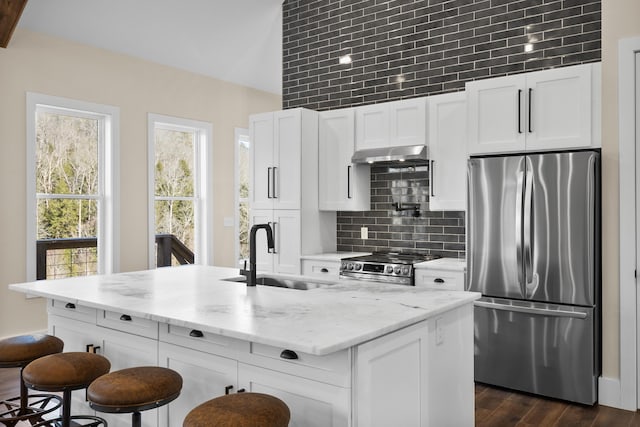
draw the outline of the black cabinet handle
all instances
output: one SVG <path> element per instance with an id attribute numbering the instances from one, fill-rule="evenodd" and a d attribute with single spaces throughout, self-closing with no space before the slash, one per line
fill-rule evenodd
<path id="1" fill-rule="evenodd" d="M 352 198 L 351 193 L 351 170 L 352 166 L 348 164 L 347 169 L 347 198 L 350 199 Z"/>
<path id="2" fill-rule="evenodd" d="M 531 110 L 532 106 L 532 93 L 533 89 L 529 87 L 528 106 L 528 129 L 529 133 L 533 133 L 531 120 L 532 118 L 532 114 Z"/>
<path id="3" fill-rule="evenodd" d="M 323 273 L 327 273 L 330 271 L 326 268 L 322 268 L 321 271 Z"/>
<path id="4" fill-rule="evenodd" d="M 298 356 L 294 351 L 286 349 L 281 352 L 280 357 L 284 359 L 290 360 L 294 360 L 298 359 Z"/>
<path id="5" fill-rule="evenodd" d="M 273 167 L 273 173 L 272 171 L 273 176 L 272 183 L 272 187 L 273 199 L 278 198 L 277 194 L 276 193 L 276 172 L 278 168 L 277 167 Z"/>
<path id="6" fill-rule="evenodd" d="M 246 390 L 243 388 L 242 388 L 238 390 L 237 393 L 244 393 Z"/>
<path id="7" fill-rule="evenodd" d="M 76 309 L 76 308 L 75 304 L 71 303 L 67 303 L 65 306 L 65 308 L 70 309 Z"/>
<path id="8" fill-rule="evenodd" d="M 521 122 L 521 100 L 522 90 L 519 89 L 518 92 L 518 133 L 522 133 Z"/>
<path id="9" fill-rule="evenodd" d="M 86 352 L 89 353 L 97 353 L 97 349 L 98 350 L 102 347 L 98 346 L 95 346 L 94 344 L 87 344 L 86 347 Z"/>
<path id="10" fill-rule="evenodd" d="M 234 387 L 233 385 L 229 385 L 225 387 L 225 395 L 228 395 L 230 392 Z"/>
<path id="11" fill-rule="evenodd" d="M 435 161 L 433 160 L 431 160 L 430 175 L 430 181 L 429 183 L 431 196 L 435 197 L 434 186 L 434 175 Z"/>
<path id="12" fill-rule="evenodd" d="M 122 314 L 120 317 L 120 320 L 123 321 L 132 321 L 132 320 L 131 316 L 126 314 Z"/>
<path id="13" fill-rule="evenodd" d="M 190 337 L 202 338 L 204 336 L 202 331 L 193 329 L 195 330 L 191 330 L 189 334 Z"/>
<path id="14" fill-rule="evenodd" d="M 272 168 L 270 167 L 268 167 L 267 182 L 267 196 L 269 199 L 272 198 L 271 193 L 271 172 Z"/>
<path id="15" fill-rule="evenodd" d="M 438 278 L 434 279 L 435 284 L 436 283 L 441 284 L 445 283 L 445 280 L 441 278 Z"/>

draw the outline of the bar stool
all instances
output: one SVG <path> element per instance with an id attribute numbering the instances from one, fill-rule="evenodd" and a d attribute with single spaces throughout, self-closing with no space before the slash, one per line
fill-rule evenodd
<path id="1" fill-rule="evenodd" d="M 287 405 L 281 400 L 271 395 L 249 392 L 241 392 L 237 393 L 221 396 L 205 402 L 191 410 L 187 415 L 183 423 L 183 427 L 287 427 L 290 419 L 290 411 Z"/>
<path id="2" fill-rule="evenodd" d="M 97 378 L 109 372 L 111 363 L 104 357 L 95 353 L 75 352 L 69 352 L 44 356 L 28 364 L 23 371 L 23 377 L 27 387 L 37 390 L 63 393 L 62 415 L 54 420 L 48 420 L 37 424 L 33 427 L 60 425 L 64 427 L 70 427 L 72 420 L 75 425 L 96 426 L 107 425 L 104 419 L 88 415 L 77 415 L 71 416 L 71 397 L 72 391 L 86 388 Z M 84 420 L 88 424 L 80 424 Z"/>
<path id="3" fill-rule="evenodd" d="M 119 370 L 102 376 L 94 381 L 87 390 L 87 396 L 90 405 L 94 410 L 107 413 L 132 413 L 132 427 L 141 427 L 141 416 L 140 412 L 162 406 L 172 401 L 178 397 L 182 388 L 182 377 L 176 372 L 168 368 L 148 366 L 146 367 L 136 367 Z"/>
<path id="4" fill-rule="evenodd" d="M 58 409 L 62 405 L 62 400 L 59 396 L 52 394 L 33 394 L 29 395 L 28 390 L 23 380 L 23 368 L 35 359 L 52 354 L 62 352 L 64 344 L 62 340 L 54 336 L 43 334 L 34 334 L 32 335 L 23 335 L 0 340 L 0 368 L 20 368 L 20 395 L 0 402 L 0 424 L 12 427 L 21 421 L 41 421 L 43 416 Z"/>

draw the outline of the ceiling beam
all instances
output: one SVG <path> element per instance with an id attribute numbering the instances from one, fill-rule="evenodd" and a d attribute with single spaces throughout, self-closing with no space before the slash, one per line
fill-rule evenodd
<path id="1" fill-rule="evenodd" d="M 7 47 L 12 35 L 27 2 L 27 0 L 0 0 L 0 47 L 5 48 Z"/>

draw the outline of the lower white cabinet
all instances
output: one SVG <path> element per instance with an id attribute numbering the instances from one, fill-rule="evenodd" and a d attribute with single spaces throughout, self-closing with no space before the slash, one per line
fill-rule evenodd
<path id="1" fill-rule="evenodd" d="M 268 224 L 272 227 L 275 249 L 267 251 L 267 233 L 263 230 L 258 230 L 256 234 L 256 261 L 257 271 L 261 271 L 285 274 L 300 274 L 301 237 L 300 222 L 300 211 L 296 210 L 252 210 L 251 215 L 251 224 Z"/>
<path id="2" fill-rule="evenodd" d="M 302 260 L 302 275 L 305 276 L 323 278 L 334 280 L 338 280 L 339 278 L 340 261 L 331 261 L 309 260 Z"/>
<path id="3" fill-rule="evenodd" d="M 236 392 L 238 364 L 236 360 L 163 342 L 159 342 L 159 364 L 179 372 L 183 380 L 183 386 L 180 396 L 170 404 L 160 408 L 160 419 L 159 426 L 166 427 L 181 426 L 184 419 L 191 410 L 200 404 L 211 399 L 224 395 L 228 389 L 231 394 Z"/>
<path id="4" fill-rule="evenodd" d="M 238 380 L 241 388 L 251 392 L 265 393 L 276 396 L 285 402 L 289 408 L 291 413 L 290 427 L 349 427 L 350 413 L 351 388 L 345 388 L 251 365 L 241 363 L 238 367 Z"/>

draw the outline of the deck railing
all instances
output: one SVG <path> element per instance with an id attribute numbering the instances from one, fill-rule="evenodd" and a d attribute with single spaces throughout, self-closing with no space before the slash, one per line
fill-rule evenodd
<path id="1" fill-rule="evenodd" d="M 81 238 L 45 239 L 37 240 L 36 249 L 37 253 L 36 268 L 36 276 L 37 280 L 93 274 L 97 273 L 97 238 L 93 237 Z M 173 234 L 157 234 L 156 239 L 156 261 L 158 267 L 172 266 L 174 258 L 178 264 L 194 264 L 194 254 L 188 247 Z"/>

